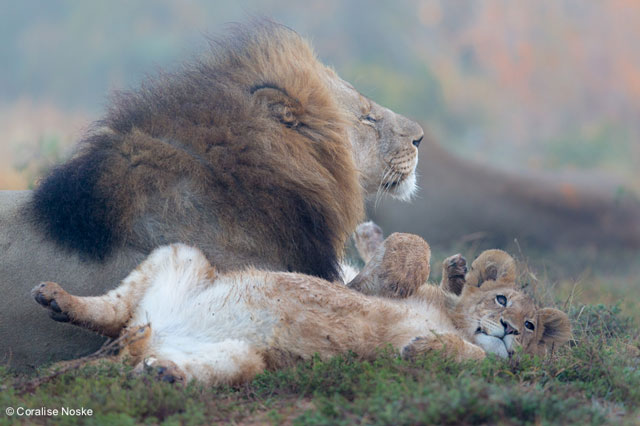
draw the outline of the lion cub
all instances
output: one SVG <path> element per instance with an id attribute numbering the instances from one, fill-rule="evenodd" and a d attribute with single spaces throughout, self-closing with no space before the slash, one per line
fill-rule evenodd
<path id="1" fill-rule="evenodd" d="M 389 343 L 406 357 L 435 349 L 443 350 L 459 359 L 481 359 L 487 351 L 506 357 L 516 341 L 535 353 L 542 353 L 545 347 L 554 342 L 561 343 L 568 339 L 569 326 L 566 314 L 552 309 L 535 309 L 534 304 L 511 285 L 495 279 L 480 283 L 479 287 L 465 286 L 460 296 L 448 290 L 448 279 L 458 279 L 463 259 L 459 256 L 445 264 L 444 283 L 439 287 L 425 283 L 414 289 L 404 289 L 398 273 L 378 283 L 382 294 L 394 294 L 392 298 L 364 294 L 338 283 L 296 273 L 271 272 L 252 269 L 219 275 L 198 249 L 179 244 L 158 248 L 115 289 L 100 297 L 77 297 L 66 292 L 55 282 L 42 283 L 33 290 L 34 300 L 48 309 L 53 320 L 72 323 L 112 337 L 133 334 L 132 344 L 123 351 L 129 361 L 141 368 L 153 368 L 163 380 L 174 381 L 198 380 L 207 384 L 234 384 L 249 380 L 265 369 L 277 369 L 301 359 L 308 359 L 317 353 L 323 360 L 350 350 L 365 358 L 373 358 L 379 348 Z M 420 257 L 428 277 L 429 247 L 420 237 L 394 234 L 377 247 L 384 265 L 393 260 L 410 254 Z"/>
<path id="2" fill-rule="evenodd" d="M 440 289 L 445 292 L 436 296 L 447 303 L 449 315 L 463 337 L 483 348 L 487 352 L 506 357 L 513 353 L 516 345 L 521 346 L 527 354 L 544 355 L 548 346 L 566 343 L 571 335 L 570 321 L 565 313 L 551 308 L 537 309 L 533 300 L 516 287 L 516 263 L 510 255 L 500 249 L 485 250 L 472 264 L 468 271 L 465 258 L 458 254 L 444 260 Z M 361 256 L 367 263 L 358 276 L 347 285 L 365 294 L 390 297 L 406 297 L 426 290 L 422 287 L 429 273 L 429 259 L 419 255 L 425 250 L 426 242 L 419 237 L 407 234 L 393 234 L 383 242 L 382 230 L 371 221 L 358 225 L 354 235 L 357 249 Z"/>

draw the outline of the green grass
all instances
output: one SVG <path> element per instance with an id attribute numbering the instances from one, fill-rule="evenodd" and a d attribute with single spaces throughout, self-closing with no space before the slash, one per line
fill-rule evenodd
<path id="1" fill-rule="evenodd" d="M 577 424 L 637 424 L 640 420 L 640 339 L 634 321 L 624 316 L 616 306 L 585 305 L 572 307 L 569 312 L 573 322 L 574 341 L 543 360 L 517 353 L 510 361 L 491 357 L 481 362 L 456 363 L 436 352 L 410 362 L 400 359 L 390 349 L 382 350 L 374 362 L 359 361 L 355 354 L 346 354 L 326 362 L 314 359 L 284 370 L 261 374 L 249 384 L 235 388 L 224 387 L 204 388 L 193 383 L 184 388 L 157 381 L 150 376 L 133 377 L 129 367 L 108 363 L 84 367 L 61 375 L 29 392 L 20 392 L 11 387 L 30 378 L 15 376 L 5 369 L 0 371 L 0 380 L 9 387 L 0 394 L 0 407 L 4 412 L 5 407 L 90 408 L 95 412 L 91 417 L 56 417 L 55 424 L 142 424 L 279 423 L 339 425 L 355 424 Z M 22 422 L 49 424 L 53 419 L 30 417 Z M 9 418 L 1 414 L 0 424 L 11 424 L 17 417 Z"/>
<path id="2" fill-rule="evenodd" d="M 600 264 L 589 261 L 592 269 L 586 269 L 575 252 L 555 254 L 551 263 L 549 257 L 518 254 L 521 273 L 518 282 L 544 305 L 554 305 L 568 312 L 572 322 L 573 340 L 543 360 L 517 353 L 510 361 L 491 357 L 481 362 L 457 363 L 436 352 L 410 362 L 400 359 L 389 349 L 381 350 L 375 362 L 360 361 L 355 353 L 324 361 L 314 359 L 277 372 L 265 372 L 244 386 L 206 388 L 193 383 L 184 388 L 156 381 L 152 376 L 135 377 L 128 366 L 106 363 L 96 366 L 87 366 L 61 375 L 27 392 L 14 389 L 14 385 L 26 382 L 34 377 L 16 376 L 0 366 L 0 383 L 8 387 L 0 393 L 0 426 L 17 419 L 30 424 L 203 424 L 220 423 L 243 424 L 316 424 L 320 425 L 383 424 L 395 425 L 410 424 L 508 424 L 640 424 L 640 331 L 638 327 L 640 300 L 640 266 L 635 255 L 597 253 Z M 95 412 L 92 417 L 8 418 L 4 413 L 5 407 L 90 408 Z M 436 253 L 433 259 L 433 280 L 437 282 L 442 254 Z M 477 253 L 467 246 L 459 249 L 471 259 Z"/>

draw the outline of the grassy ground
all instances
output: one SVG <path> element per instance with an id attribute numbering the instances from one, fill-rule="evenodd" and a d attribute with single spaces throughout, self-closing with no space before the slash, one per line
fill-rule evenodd
<path id="1" fill-rule="evenodd" d="M 84 367 L 61 375 L 28 391 L 18 386 L 31 378 L 14 375 L 0 368 L 0 382 L 7 387 L 0 394 L 0 425 L 18 421 L 31 424 L 209 424 L 214 423 L 251 424 L 456 424 L 640 424 L 640 336 L 637 319 L 629 317 L 640 307 L 638 295 L 632 296 L 640 284 L 629 268 L 620 276 L 587 272 L 575 280 L 559 280 L 549 293 L 549 277 L 539 278 L 525 266 L 520 281 L 541 300 L 554 299 L 569 312 L 573 326 L 574 340 L 545 359 L 533 359 L 521 353 L 506 361 L 490 357 L 482 362 L 457 363 L 436 353 L 411 362 L 398 359 L 391 350 L 382 350 L 375 362 L 362 362 L 352 353 L 326 362 L 315 359 L 282 371 L 264 373 L 248 384 L 237 388 L 203 388 L 192 383 L 185 389 L 157 381 L 151 376 L 134 377 L 127 366 L 110 364 Z M 5 407 L 89 408 L 94 411 L 91 417 L 7 417 Z M 580 302 L 607 299 L 608 290 L 619 288 L 626 299 L 624 305 L 584 304 Z"/>

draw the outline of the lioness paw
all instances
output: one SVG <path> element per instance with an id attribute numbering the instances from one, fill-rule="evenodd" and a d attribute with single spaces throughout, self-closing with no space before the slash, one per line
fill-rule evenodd
<path id="1" fill-rule="evenodd" d="M 57 283 L 51 282 L 44 282 L 36 286 L 32 291 L 32 295 L 37 303 L 49 310 L 49 316 L 54 320 L 60 322 L 68 322 L 71 320 L 68 314 L 64 308 L 63 300 L 69 297 L 69 294 L 60 287 Z"/>

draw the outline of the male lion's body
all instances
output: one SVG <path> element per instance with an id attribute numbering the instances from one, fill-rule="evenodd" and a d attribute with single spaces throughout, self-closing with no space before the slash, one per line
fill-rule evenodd
<path id="1" fill-rule="evenodd" d="M 51 278 L 65 283 L 71 291 L 83 294 L 102 293 L 117 283 L 134 266 L 158 246 L 179 241 L 198 247 L 223 272 L 251 265 L 270 270 L 302 272 L 332 280 L 339 280 L 339 260 L 346 240 L 363 214 L 364 198 L 381 187 L 400 198 L 408 198 L 414 190 L 417 147 L 423 135 L 420 126 L 368 100 L 317 60 L 308 43 L 292 31 L 271 23 L 257 23 L 250 29 L 239 27 L 230 37 L 212 43 L 212 52 L 175 73 L 159 76 L 138 90 L 118 95 L 109 111 L 80 144 L 74 156 L 43 179 L 32 195 L 4 193 L 0 213 L 0 284 L 6 306 L 0 312 L 0 352 L 14 365 L 26 365 L 75 356 L 95 348 L 95 343 L 70 332 L 66 346 L 52 340 L 47 326 L 23 310 L 32 283 Z"/>
<path id="2" fill-rule="evenodd" d="M 373 358 L 378 350 L 389 344 L 408 358 L 430 350 L 443 350 L 459 359 L 481 359 L 489 352 L 505 357 L 520 343 L 528 353 L 544 354 L 548 345 L 565 343 L 569 335 L 569 324 L 565 313 L 552 309 L 537 309 L 529 298 L 514 288 L 514 282 L 499 279 L 482 283 L 480 287 L 466 286 L 459 296 L 447 290 L 446 281 L 459 271 L 461 256 L 454 256 L 451 265 L 445 264 L 443 275 L 445 284 L 438 287 L 425 282 L 413 291 L 400 292 L 402 296 L 390 298 L 364 294 L 348 288 L 343 284 L 301 274 L 263 271 L 251 269 L 220 275 L 199 250 L 183 245 L 171 245 L 156 250 L 115 289 L 101 297 L 74 297 L 55 283 L 43 283 L 34 289 L 35 300 L 50 310 L 52 318 L 73 323 L 115 337 L 123 334 L 135 344 L 122 352 L 127 360 L 140 368 L 154 367 L 168 380 L 197 380 L 210 384 L 239 383 L 250 379 L 263 370 L 280 368 L 300 359 L 309 359 L 316 354 L 324 360 L 351 350 L 367 360 Z M 483 254 L 472 266 L 490 270 L 497 250 Z M 428 244 L 405 244 L 406 250 L 417 249 L 429 260 Z M 495 302 L 496 294 L 505 299 L 504 305 Z M 535 324 L 535 330 L 526 329 L 528 324 Z M 388 239 L 398 239 L 403 235 L 395 234 Z M 387 285 L 398 284 L 393 279 Z"/>

